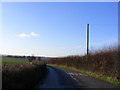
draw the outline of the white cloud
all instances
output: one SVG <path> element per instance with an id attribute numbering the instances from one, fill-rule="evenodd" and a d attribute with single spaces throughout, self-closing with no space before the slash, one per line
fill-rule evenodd
<path id="1" fill-rule="evenodd" d="M 39 35 L 33 32 L 32 31 L 30 35 L 34 37 Z"/>
<path id="2" fill-rule="evenodd" d="M 32 32 L 29 34 L 24 33 L 17 35 L 22 38 L 27 38 L 33 36 L 34 37 L 39 36 L 39 34 Z"/>
<path id="3" fill-rule="evenodd" d="M 25 37 L 30 37 L 30 35 L 28 34 L 23 33 L 18 35 L 20 36 L 18 37 L 27 38 Z"/>

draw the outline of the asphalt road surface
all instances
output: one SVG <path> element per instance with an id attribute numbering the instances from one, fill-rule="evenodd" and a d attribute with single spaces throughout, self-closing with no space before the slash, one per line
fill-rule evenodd
<path id="1" fill-rule="evenodd" d="M 50 66 L 47 66 L 48 70 L 49 70 L 48 74 L 42 84 L 38 84 L 36 88 L 117 88 L 117 87 L 111 84 L 101 80 L 99 80 L 95 78 L 91 77 L 87 75 L 82 74 L 78 72 L 62 68 Z"/>

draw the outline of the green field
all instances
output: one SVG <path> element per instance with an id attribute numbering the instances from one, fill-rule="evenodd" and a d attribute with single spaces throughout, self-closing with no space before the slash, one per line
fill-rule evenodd
<path id="1" fill-rule="evenodd" d="M 2 62 L 3 66 L 5 64 L 25 64 L 29 61 L 28 60 L 23 58 L 19 58 L 7 57 L 2 57 Z"/>

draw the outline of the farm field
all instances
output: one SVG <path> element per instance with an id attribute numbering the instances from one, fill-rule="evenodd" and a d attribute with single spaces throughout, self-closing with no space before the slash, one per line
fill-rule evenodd
<path id="1" fill-rule="evenodd" d="M 3 66 L 5 64 L 25 64 L 29 61 L 28 60 L 23 58 L 19 58 L 7 57 L 2 57 L 2 62 Z"/>

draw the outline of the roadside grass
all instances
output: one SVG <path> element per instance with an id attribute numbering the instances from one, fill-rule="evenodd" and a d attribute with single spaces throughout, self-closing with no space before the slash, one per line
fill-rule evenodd
<path id="1" fill-rule="evenodd" d="M 98 79 L 103 80 L 107 82 L 120 87 L 120 81 L 114 78 L 110 77 L 108 77 L 101 75 L 96 74 L 92 72 L 90 72 L 83 70 L 77 69 L 72 67 L 62 66 L 64 65 L 51 64 L 46 64 L 48 65 L 57 67 L 61 67 L 67 69 L 75 71 L 88 75 L 92 77 L 94 77 Z"/>
<path id="2" fill-rule="evenodd" d="M 7 57 L 2 57 L 2 65 L 11 64 L 27 64 L 28 62 L 28 60 L 23 58 L 19 58 Z"/>

